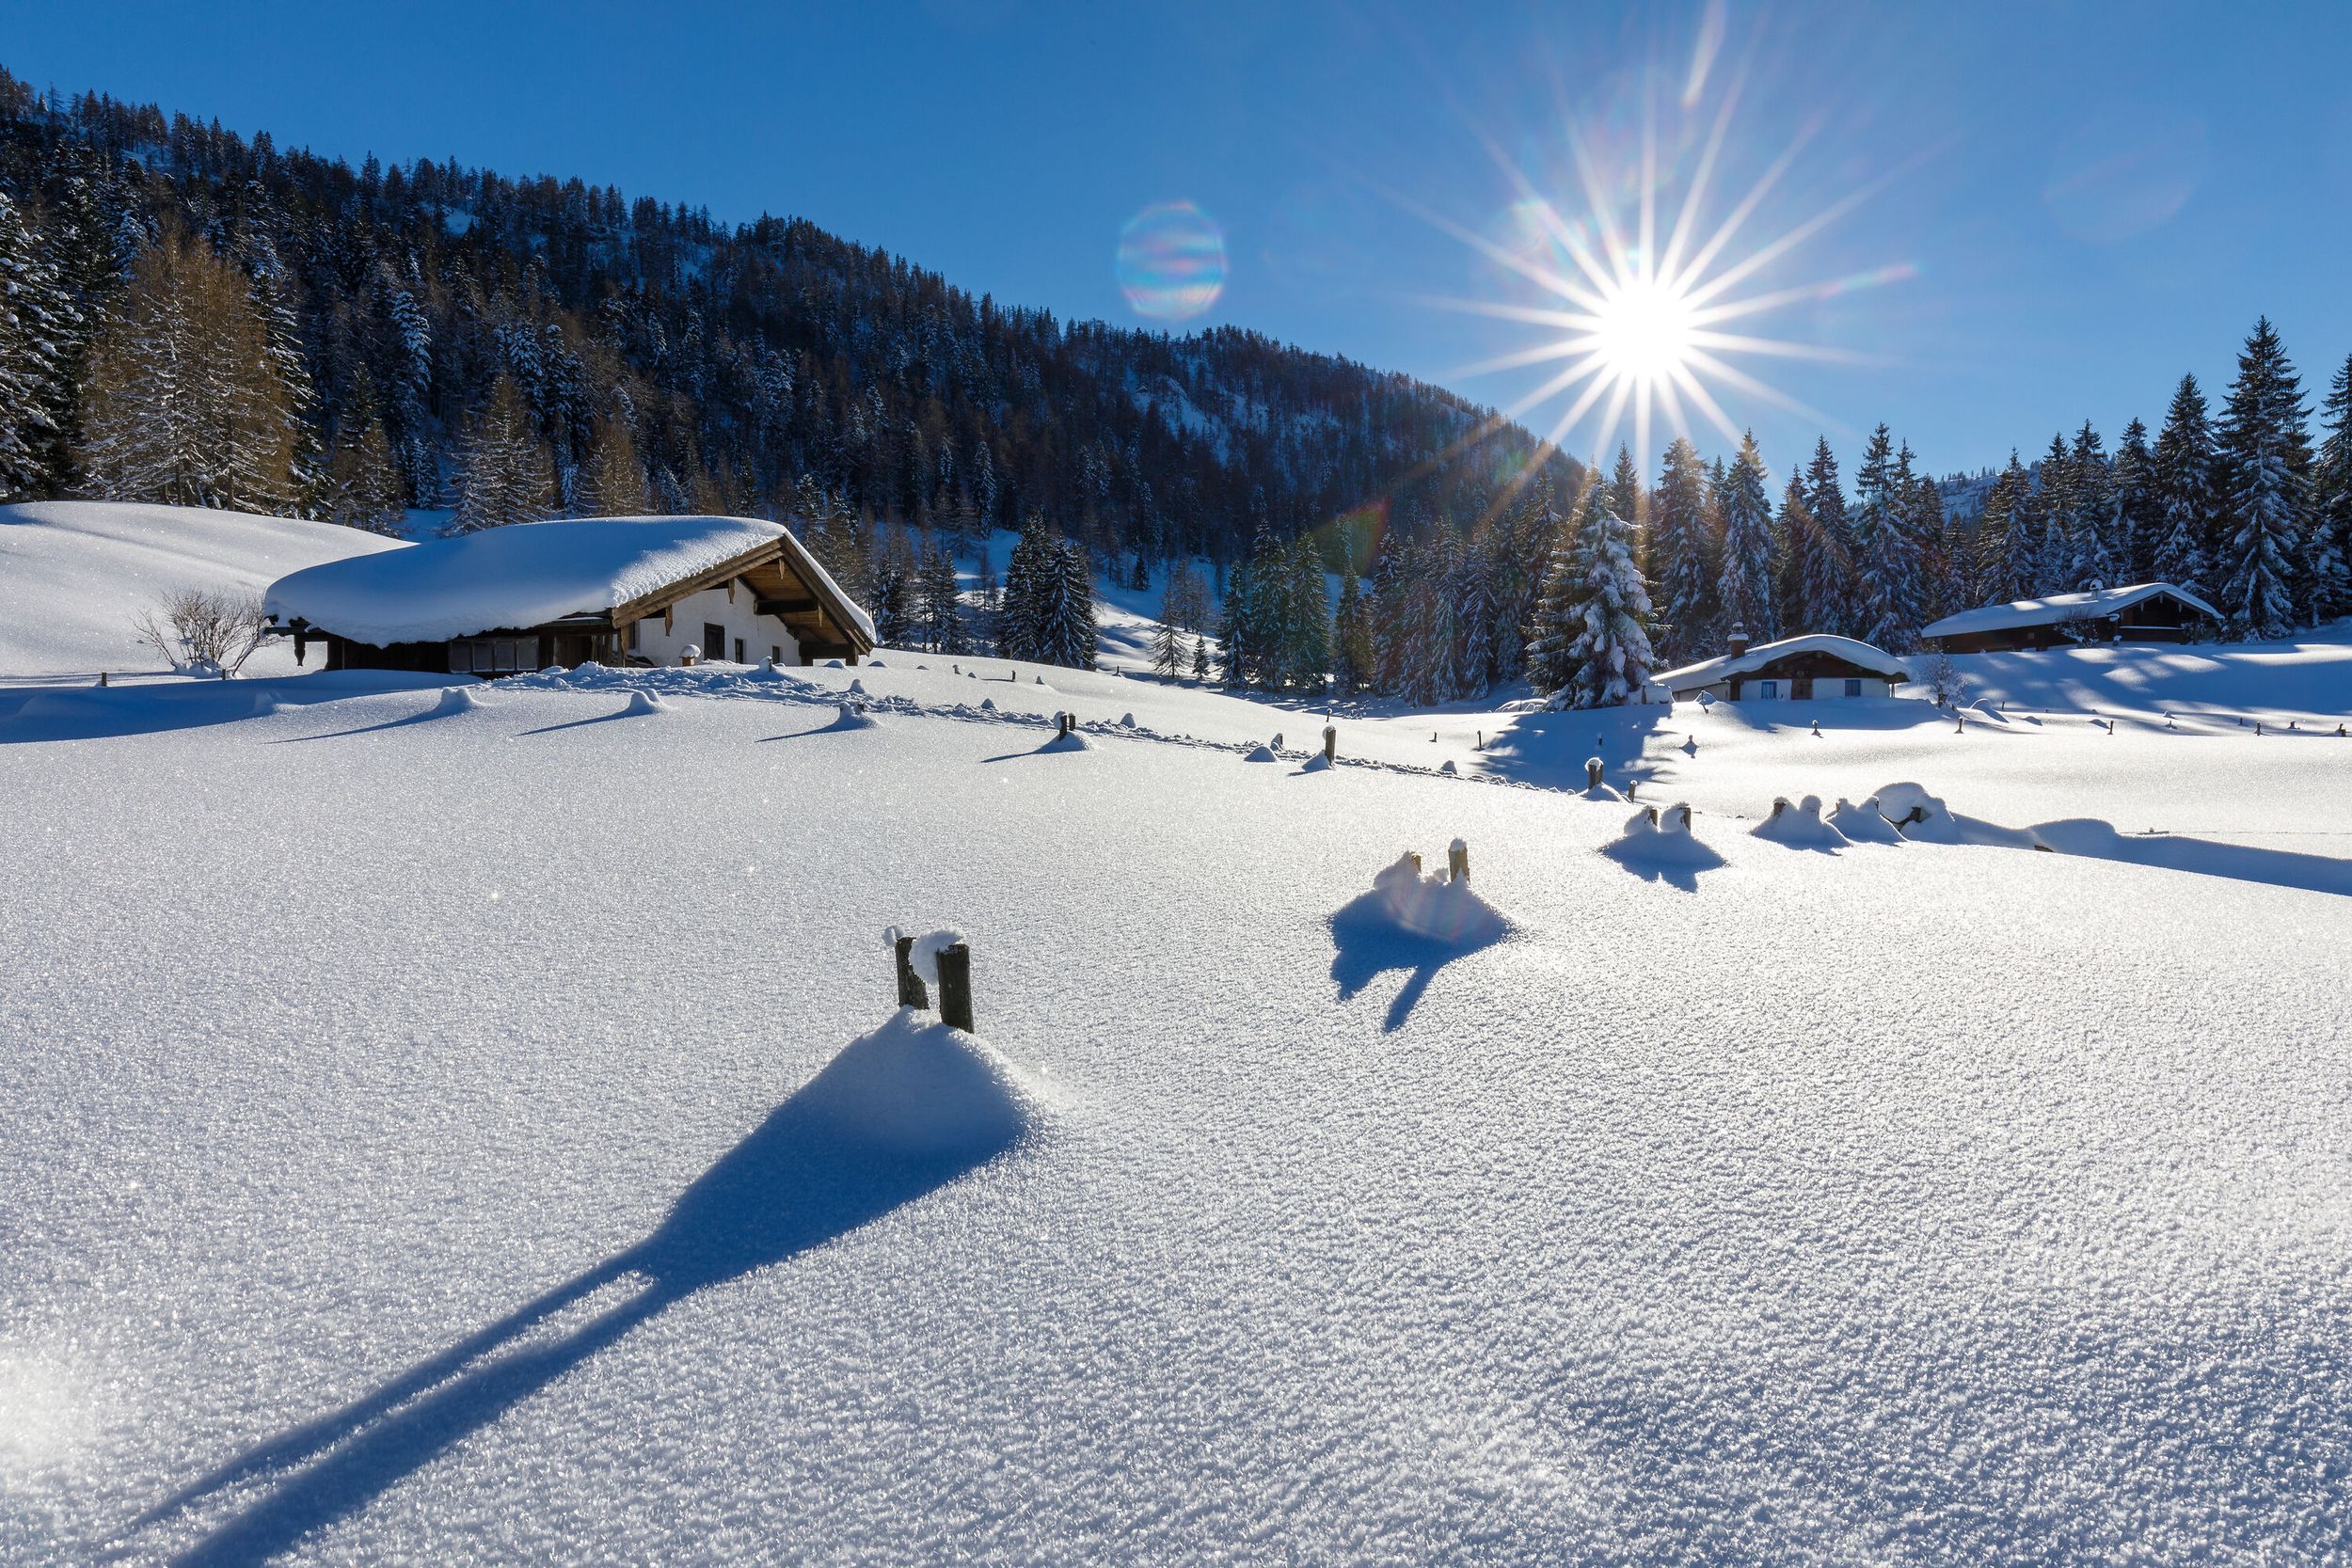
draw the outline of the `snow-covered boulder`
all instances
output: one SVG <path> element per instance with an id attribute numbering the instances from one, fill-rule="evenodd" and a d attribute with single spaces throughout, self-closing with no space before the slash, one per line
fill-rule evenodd
<path id="1" fill-rule="evenodd" d="M 1268 747 L 1263 743 L 1254 747 L 1245 755 L 1244 761 L 1253 763 L 1271 763 L 1279 760 L 1275 752 Z"/>

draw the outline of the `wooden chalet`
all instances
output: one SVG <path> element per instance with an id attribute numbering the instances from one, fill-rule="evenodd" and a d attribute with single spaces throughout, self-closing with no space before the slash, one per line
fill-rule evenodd
<path id="1" fill-rule="evenodd" d="M 2155 582 L 2119 588 L 2066 594 L 1962 611 L 1923 627 L 1922 636 L 1933 648 L 1953 653 L 2037 649 L 2088 641 L 2138 641 L 2181 642 L 2218 635 L 2224 618 L 2204 599 L 2169 583 Z"/>
<path id="2" fill-rule="evenodd" d="M 326 669 L 376 668 L 491 676 L 588 662 L 648 666 L 695 662 L 807 664 L 834 657 L 852 664 L 875 646 L 872 623 L 786 528 L 755 519 L 663 517 L 574 520 L 516 525 L 326 563 L 283 578 L 268 592 L 268 608 L 304 661 L 311 643 L 323 643 Z"/>
<path id="3" fill-rule="evenodd" d="M 1904 662 L 1862 641 L 1823 634 L 1807 635 L 1751 646 L 1742 628 L 1734 628 L 1725 655 L 1653 675 L 1648 688 L 1651 694 L 1676 700 L 1706 696 L 1727 701 L 1814 701 L 1891 696 L 1896 686 L 1911 677 Z"/>

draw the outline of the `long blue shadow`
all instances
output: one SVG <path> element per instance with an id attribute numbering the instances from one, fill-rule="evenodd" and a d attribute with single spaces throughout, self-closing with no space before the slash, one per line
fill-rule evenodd
<path id="1" fill-rule="evenodd" d="M 1382 1031 L 1394 1032 L 1406 1022 L 1438 971 L 1446 964 L 1491 946 L 1509 933 L 1508 926 L 1489 913 L 1487 919 L 1469 922 L 1459 934 L 1422 934 L 1399 926 L 1394 901 L 1376 888 L 1351 900 L 1329 917 L 1335 951 L 1330 972 L 1341 1001 L 1349 1001 L 1380 975 L 1395 969 L 1406 972 L 1406 981 L 1387 1010 Z"/>
<path id="2" fill-rule="evenodd" d="M 287 1471 L 238 1513 L 170 1560 L 183 1568 L 219 1568 L 262 1563 L 311 1533 L 354 1513 L 452 1446 L 681 1300 L 830 1242 L 973 1170 L 1010 1147 L 1011 1137 L 934 1159 L 893 1154 L 844 1133 L 812 1101 L 806 1085 L 685 1190 L 655 1232 L 343 1406 L 261 1443 L 147 1511 L 135 1524 L 151 1525 L 212 1495 L 261 1476 Z M 624 1279 L 638 1282 L 632 1293 L 555 1339 L 488 1359 L 546 1320 Z"/>
<path id="3" fill-rule="evenodd" d="M 2032 832 L 2058 853 L 2105 859 L 2192 873 L 2341 895 L 2352 895 L 2352 861 L 2316 855 L 2237 845 L 2171 834 L 2126 835 L 2101 819 L 2071 819 L 2037 824 Z"/>
<path id="4" fill-rule="evenodd" d="M 218 681 L 193 680 L 117 685 L 109 688 L 49 686 L 0 690 L 0 745 L 119 737 L 233 723 L 257 716 L 256 707 L 266 699 L 294 708 L 348 698 L 428 689 L 450 682 L 411 675 L 369 672 Z M 375 682 L 357 677 L 381 675 Z"/>

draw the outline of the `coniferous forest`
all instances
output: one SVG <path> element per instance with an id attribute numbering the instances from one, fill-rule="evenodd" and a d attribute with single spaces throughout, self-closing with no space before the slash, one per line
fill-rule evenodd
<path id="1" fill-rule="evenodd" d="M 447 511 L 453 531 L 559 515 L 715 512 L 790 519 L 896 642 L 1076 664 L 1092 659 L 1091 573 L 1167 585 L 1160 672 L 1275 690 L 1380 691 L 1418 705 L 1472 698 L 1519 679 L 1580 706 L 1627 700 L 1656 667 L 1717 653 L 1735 626 L 1754 639 L 1833 631 L 1909 652 L 1930 621 L 1979 603 L 2161 578 L 2213 599 L 2237 636 L 2273 639 L 2352 609 L 2352 359 L 2314 409 L 2268 321 L 2253 328 L 2218 408 L 2185 375 L 2154 432 L 2134 419 L 2110 451 L 2091 422 L 1974 483 L 1932 479 L 1882 424 L 1845 477 L 1826 439 L 1778 480 L 1752 437 L 1712 461 L 1678 439 L 1650 479 L 1623 449 L 1605 476 L 1538 448 L 1530 434 L 1442 389 L 1227 327 L 1174 339 L 979 299 L 901 260 L 779 217 L 737 226 L 611 188 L 437 164 L 358 167 L 99 95 L 46 98 L 0 71 L 0 498 L 87 497 L 271 511 L 391 532 L 412 510 Z M 1021 531 L 999 594 L 985 540 L 995 530 Z M 980 570 L 984 611 L 958 594 L 958 556 Z"/>

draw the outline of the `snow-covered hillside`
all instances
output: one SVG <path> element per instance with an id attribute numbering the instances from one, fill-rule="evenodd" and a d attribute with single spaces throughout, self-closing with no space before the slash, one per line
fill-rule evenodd
<path id="1" fill-rule="evenodd" d="M 261 591 L 281 575 L 326 562 L 395 546 L 399 542 L 330 524 L 191 508 L 98 502 L 41 502 L 0 506 L 0 677 L 160 670 L 165 661 L 138 642 L 131 623 L 170 593 L 183 589 Z M 290 651 L 264 647 L 246 668 L 257 673 L 294 670 Z"/>
<path id="2" fill-rule="evenodd" d="M 0 693 L 0 1561 L 151 1563 L 1385 1562 L 2324 1562 L 2352 1532 L 2352 740 L 2012 712 L 1954 728 L 1919 705 L 1842 705 L 1822 736 L 1730 709 L 1340 719 L 1342 767 L 1309 770 L 1313 717 L 1141 680 L 889 652 L 866 669 L 521 677 L 465 700 L 356 676 Z M 979 1041 L 894 1019 L 885 925 L 968 936 Z M 1775 794 L 1865 797 L 1942 800 L 1903 843 L 1755 835 Z M 2260 853 L 2191 855 L 2201 873 L 2101 851 L 2148 825 Z M 1579 780 L 1596 736 L 1635 804 L 1551 787 Z M 1463 839 L 1470 887 L 1435 888 L 1392 865 L 1409 848 L 1434 872 Z M 1626 830 L 1643 803 L 1697 802 L 1692 834 Z M 2067 818 L 2114 824 L 2033 852 L 2019 831 Z M 1054 710 L 1077 711 L 1084 745 L 1050 748 Z"/>

